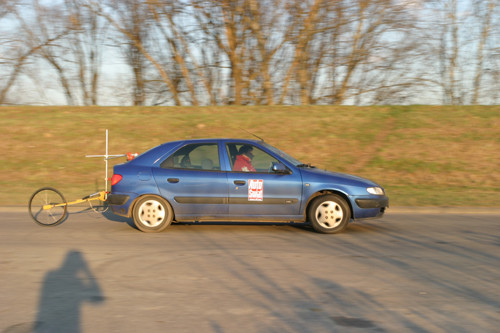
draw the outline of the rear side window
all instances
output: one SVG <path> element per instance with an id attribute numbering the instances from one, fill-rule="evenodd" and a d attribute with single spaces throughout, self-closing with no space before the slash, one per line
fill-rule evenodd
<path id="1" fill-rule="evenodd" d="M 190 144 L 182 147 L 170 156 L 160 164 L 160 168 L 177 169 L 209 170 L 220 170 L 220 164 L 218 146 L 216 143 L 211 143 L 207 144 Z"/>

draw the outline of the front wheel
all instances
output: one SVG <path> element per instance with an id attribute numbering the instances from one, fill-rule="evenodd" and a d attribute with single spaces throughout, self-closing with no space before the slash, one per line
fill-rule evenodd
<path id="1" fill-rule="evenodd" d="M 315 198 L 309 209 L 309 219 L 315 231 L 322 233 L 337 233 L 343 231 L 346 227 L 351 217 L 349 206 L 343 198 L 334 194 L 326 195 Z"/>
<path id="2" fill-rule="evenodd" d="M 169 203 L 161 197 L 153 196 L 145 196 L 138 201 L 134 206 L 133 213 L 133 217 L 134 223 L 138 229 L 144 232 L 161 232 L 170 225 L 173 219 L 173 211 Z"/>
<path id="3" fill-rule="evenodd" d="M 59 191 L 53 188 L 45 187 L 34 192 L 29 201 L 29 211 L 31 216 L 37 224 L 44 226 L 54 226 L 59 224 L 67 217 L 67 204 L 65 199 Z"/>

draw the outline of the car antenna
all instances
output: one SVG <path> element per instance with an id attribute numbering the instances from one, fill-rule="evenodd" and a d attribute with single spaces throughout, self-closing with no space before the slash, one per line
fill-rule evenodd
<path id="1" fill-rule="evenodd" d="M 265 142 L 265 140 L 264 139 L 249 131 L 243 128 L 239 128 L 242 130 L 255 137 L 259 139 L 260 141 Z"/>

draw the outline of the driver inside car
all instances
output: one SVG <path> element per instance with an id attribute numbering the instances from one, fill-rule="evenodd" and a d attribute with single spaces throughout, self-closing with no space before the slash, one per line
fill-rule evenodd
<path id="1" fill-rule="evenodd" d="M 239 150 L 233 167 L 233 171 L 254 172 L 256 171 L 251 162 L 251 161 L 253 157 L 252 150 L 253 152 L 253 147 L 249 145 L 243 145 Z"/>

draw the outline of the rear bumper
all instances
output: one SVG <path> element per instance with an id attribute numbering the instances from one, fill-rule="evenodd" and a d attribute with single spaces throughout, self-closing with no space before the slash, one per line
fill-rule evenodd
<path id="1" fill-rule="evenodd" d="M 130 196 L 126 195 L 116 194 L 109 194 L 107 200 L 112 212 L 117 215 L 125 217 L 130 217 L 129 214 L 129 204 Z"/>
<path id="2" fill-rule="evenodd" d="M 127 195 L 113 194 L 109 194 L 107 199 L 107 203 L 110 205 L 116 205 L 120 206 L 125 204 L 129 199 L 130 197 Z"/>

